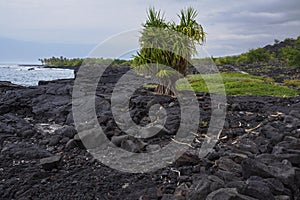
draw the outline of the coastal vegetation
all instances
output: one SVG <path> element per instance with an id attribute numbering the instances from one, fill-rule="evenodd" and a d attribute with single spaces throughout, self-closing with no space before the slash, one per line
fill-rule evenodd
<path id="1" fill-rule="evenodd" d="M 284 66 L 282 65 L 289 66 L 300 66 L 300 36 L 295 39 L 288 38 L 281 42 L 275 39 L 273 45 L 268 45 L 263 48 L 251 49 L 247 52 L 239 55 L 214 58 L 215 63 L 218 65 L 222 65 L 226 64 L 233 65 L 250 64 L 257 63 L 255 64 L 263 63 L 267 63 L 275 65 Z"/>
<path id="2" fill-rule="evenodd" d="M 130 66 L 132 61 L 130 60 L 115 59 L 105 58 L 84 58 L 86 59 L 80 58 L 71 58 L 69 59 L 65 57 L 61 56 L 62 57 L 55 57 L 40 59 L 39 60 L 42 64 L 46 66 L 61 67 L 78 67 L 82 65 L 83 63 L 86 64 L 106 65 L 117 66 Z"/>
<path id="3" fill-rule="evenodd" d="M 300 36 L 296 39 L 288 38 L 282 41 L 275 40 L 273 45 L 268 45 L 262 48 L 252 49 L 247 52 L 240 55 L 216 58 L 212 58 L 217 65 L 221 73 L 227 95 L 242 96 L 248 95 L 253 96 L 268 96 L 289 97 L 299 95 L 300 83 L 299 75 L 300 65 Z M 195 42 L 201 44 L 205 41 L 205 34 L 202 27 L 198 29 L 198 33 L 188 43 L 188 48 L 183 49 L 185 42 L 182 37 L 176 45 L 172 46 L 175 38 L 163 34 L 159 36 L 157 45 L 163 45 L 168 48 L 172 47 L 176 50 L 172 53 L 168 51 L 146 48 L 155 35 L 151 35 L 152 28 L 156 28 L 162 26 L 162 30 L 170 31 L 176 28 L 180 31 L 186 22 L 181 22 L 177 25 L 173 22 L 166 22 L 161 13 L 151 8 L 148 12 L 148 18 L 146 22 L 140 39 L 141 49 L 132 60 L 111 59 L 103 58 L 75 58 L 69 59 L 62 56 L 57 58 L 56 57 L 41 59 L 42 64 L 46 66 L 65 67 L 76 67 L 85 64 L 92 65 L 131 66 L 140 73 L 146 75 L 151 75 L 155 83 L 162 83 L 146 87 L 154 87 L 156 92 L 162 94 L 173 94 L 173 91 L 188 89 L 188 86 L 181 81 L 182 76 L 175 74 L 165 66 L 171 67 L 182 75 L 186 75 L 194 48 Z M 218 93 L 220 89 L 220 85 L 216 84 L 208 91 L 207 84 L 214 81 L 216 74 L 189 74 L 186 77 L 195 92 L 207 92 Z M 192 9 L 181 11 L 180 17 L 188 21 L 192 21 L 196 15 L 196 11 Z M 236 68 L 249 74 L 233 72 Z M 167 38 L 164 43 L 160 41 L 164 38 Z M 200 25 L 194 21 L 197 26 Z M 193 60 L 192 63 L 198 62 Z M 158 63 L 155 65 L 150 63 Z M 226 66 L 234 66 L 232 68 Z"/>
<path id="4" fill-rule="evenodd" d="M 137 72 L 151 76 L 157 84 L 155 91 L 160 94 L 173 95 L 176 91 L 175 82 L 183 75 L 184 77 L 189 66 L 189 62 L 191 58 L 196 52 L 196 44 L 202 44 L 205 40 L 205 33 L 201 25 L 196 21 L 197 11 L 191 7 L 181 10 L 178 15 L 179 19 L 179 23 L 177 25 L 174 21 L 168 22 L 166 21 L 161 11 L 157 11 L 153 8 L 148 9 L 148 17 L 146 21 L 143 25 L 143 29 L 139 40 L 141 49 L 134 58 L 132 64 Z"/>
<path id="5" fill-rule="evenodd" d="M 226 95 L 241 96 L 269 96 L 286 97 L 290 97 L 299 95 L 299 91 L 279 84 L 274 81 L 274 79 L 265 77 L 239 73 L 235 72 L 222 72 L 221 75 L 225 89 Z M 201 75 L 197 74 L 195 75 L 188 75 L 187 78 L 193 89 L 196 92 L 223 93 L 222 89 L 223 87 L 220 83 L 215 81 L 219 75 L 217 74 L 205 74 Z M 180 79 L 177 83 L 177 89 L 182 90 L 191 88 Z M 300 87 L 300 82 L 293 81 L 295 82 L 290 81 L 285 85 L 296 86 Z M 209 82 L 212 87 L 211 87 L 209 91 L 207 86 Z"/>
<path id="6" fill-rule="evenodd" d="M 60 57 L 56 57 L 52 56 L 54 57 L 48 58 L 39 59 L 39 60 L 42 64 L 43 65 L 48 66 L 63 67 L 67 67 L 65 66 L 71 67 L 80 66 L 82 64 L 83 60 L 82 58 L 75 58 L 69 59 L 65 57 L 61 56 Z"/>
<path id="7" fill-rule="evenodd" d="M 271 65 L 290 66 L 300 66 L 300 36 L 295 39 L 291 38 L 287 38 L 281 42 L 275 38 L 273 45 L 268 45 L 262 48 L 251 49 L 247 52 L 243 53 L 239 55 L 219 57 L 216 58 L 212 57 L 212 58 L 217 65 L 236 65 L 255 64 L 267 63 Z M 83 62 L 87 62 L 99 64 L 107 64 L 127 66 L 133 65 L 137 67 L 138 63 L 149 62 L 146 58 L 142 58 L 142 50 L 133 60 L 112 59 L 108 58 L 67 58 L 62 56 L 58 57 L 54 57 L 39 59 L 39 60 L 43 65 L 48 66 L 62 67 L 67 66 L 80 66 Z M 159 17 L 163 19 L 159 11 L 152 17 L 160 18 Z M 202 32 L 203 41 L 199 40 L 203 42 L 205 38 L 205 34 L 206 33 Z M 146 26 L 151 26 L 149 18 Z M 184 67 L 180 67 L 183 69 L 187 69 L 187 64 L 185 64 Z M 156 58 L 152 58 L 154 61 L 158 61 L 158 55 Z M 162 63 L 169 64 L 168 59 Z M 151 10 L 151 12 L 155 12 L 155 10 Z M 144 40 L 148 38 L 143 37 Z M 142 40 L 141 43 L 145 43 Z M 180 70 L 184 72 L 186 70 Z M 155 19 L 150 20 L 155 21 Z M 174 58 L 175 60 L 179 58 Z"/>

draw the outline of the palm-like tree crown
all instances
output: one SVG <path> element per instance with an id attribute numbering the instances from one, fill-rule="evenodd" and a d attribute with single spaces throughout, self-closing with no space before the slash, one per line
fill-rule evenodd
<path id="1" fill-rule="evenodd" d="M 133 65 L 137 71 L 142 72 L 145 74 L 150 74 L 158 83 L 167 84 L 166 88 L 165 85 L 160 93 L 168 94 L 173 93 L 169 90 L 175 90 L 174 86 L 175 82 L 179 77 L 178 75 L 174 76 L 175 72 L 164 66 L 172 67 L 180 74 L 185 75 L 191 58 L 196 52 L 196 43 L 202 44 L 205 40 L 205 33 L 201 25 L 196 22 L 197 11 L 190 7 L 182 10 L 178 16 L 180 20 L 179 24 L 172 22 L 166 22 L 164 16 L 160 11 L 156 11 L 154 8 L 150 8 L 147 14 L 147 19 L 144 25 L 143 23 L 144 30 L 140 33 L 142 34 L 139 40 L 142 49 L 134 56 Z"/>

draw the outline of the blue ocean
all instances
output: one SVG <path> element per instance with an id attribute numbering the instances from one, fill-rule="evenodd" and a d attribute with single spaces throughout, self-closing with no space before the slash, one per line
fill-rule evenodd
<path id="1" fill-rule="evenodd" d="M 24 66 L 9 64 L 1 64 L 0 67 L 0 81 L 9 81 L 15 84 L 21 85 L 24 86 L 34 86 L 38 85 L 38 82 L 42 80 L 52 80 L 70 78 L 74 78 L 74 71 L 69 69 L 44 68 L 41 66 Z"/>

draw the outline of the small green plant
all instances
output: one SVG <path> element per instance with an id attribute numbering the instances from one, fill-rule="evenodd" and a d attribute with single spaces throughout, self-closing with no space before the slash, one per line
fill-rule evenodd
<path id="1" fill-rule="evenodd" d="M 204 121 L 201 121 L 201 126 L 202 128 L 206 128 L 208 126 L 208 122 Z"/>

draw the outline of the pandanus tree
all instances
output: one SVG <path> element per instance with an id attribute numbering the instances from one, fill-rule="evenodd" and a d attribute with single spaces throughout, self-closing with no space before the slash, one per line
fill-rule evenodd
<path id="1" fill-rule="evenodd" d="M 185 75 L 190 63 L 192 56 L 196 54 L 196 44 L 202 44 L 205 40 L 205 33 L 201 25 L 196 21 L 197 11 L 190 7 L 182 10 L 178 16 L 180 21 L 177 25 L 174 21 L 167 23 L 163 15 L 160 11 L 156 11 L 154 8 L 150 8 L 147 14 L 148 16 L 143 28 L 139 41 L 141 46 L 140 50 L 134 58 L 132 64 L 138 72 L 146 75 L 150 75 L 154 80 L 157 83 L 156 92 L 160 94 L 172 95 L 176 94 L 175 82 L 181 77 Z"/>

